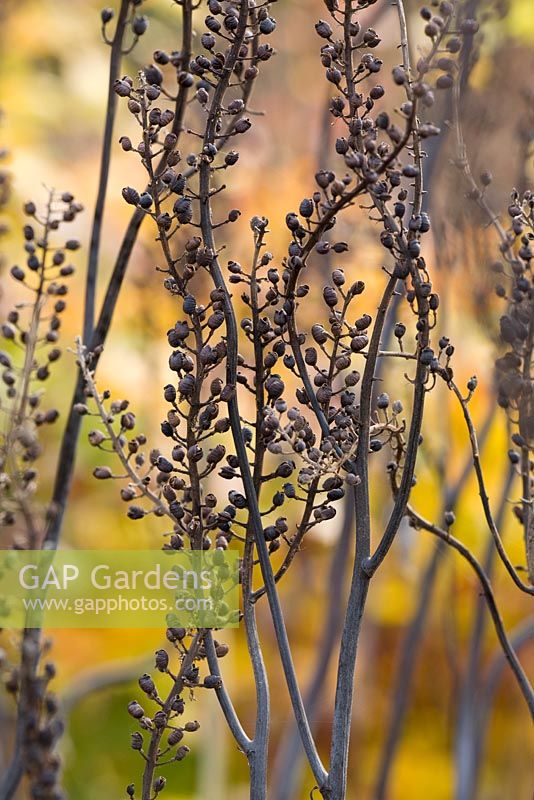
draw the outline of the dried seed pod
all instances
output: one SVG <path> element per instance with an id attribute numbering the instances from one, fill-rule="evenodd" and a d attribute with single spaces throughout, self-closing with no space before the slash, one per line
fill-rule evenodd
<path id="1" fill-rule="evenodd" d="M 454 84 L 454 80 L 453 76 L 449 74 L 444 74 L 446 75 L 441 75 L 437 78 L 436 83 L 436 88 L 441 89 L 450 89 Z"/>
<path id="2" fill-rule="evenodd" d="M 143 709 L 138 702 L 134 700 L 128 704 L 128 712 L 133 718 L 137 719 L 141 719 L 145 714 Z"/>
<path id="3" fill-rule="evenodd" d="M 421 352 L 420 356 L 420 360 L 423 365 L 429 366 L 432 362 L 434 358 L 434 352 L 430 347 L 425 347 Z"/>
<path id="4" fill-rule="evenodd" d="M 159 456 L 156 462 L 156 466 L 160 471 L 160 472 L 168 474 L 172 472 L 174 468 L 173 464 L 167 459 L 162 456 Z"/>
<path id="5" fill-rule="evenodd" d="M 169 384 L 164 387 L 164 397 L 167 402 L 174 403 L 177 395 L 176 390 L 174 386 Z"/>
<path id="6" fill-rule="evenodd" d="M 179 628 L 169 627 L 166 632 L 167 639 L 172 642 L 181 641 L 185 638 L 187 634 L 187 630 L 184 628 Z M 178 710 L 179 709 L 173 709 Z"/>
<path id="7" fill-rule="evenodd" d="M 15 280 L 20 281 L 24 281 L 25 277 L 25 273 L 24 272 L 21 268 L 17 266 L 13 266 L 10 271 L 11 275 Z"/>
<path id="8" fill-rule="evenodd" d="M 138 15 L 140 16 L 135 16 L 132 22 L 132 30 L 136 36 L 142 36 L 146 31 L 148 27 L 148 21 L 147 17 L 143 15 Z"/>
<path id="9" fill-rule="evenodd" d="M 216 464 L 220 462 L 224 457 L 226 452 L 226 448 L 220 444 L 214 448 L 210 450 L 207 456 L 207 462 L 212 464 Z"/>
<path id="10" fill-rule="evenodd" d="M 132 205 L 137 205 L 139 202 L 140 196 L 138 192 L 132 187 L 126 187 L 122 189 L 122 195 L 126 202 Z"/>
<path id="11" fill-rule="evenodd" d="M 367 345 L 369 340 L 367 335 L 363 334 L 355 336 L 351 339 L 350 345 L 353 352 L 359 352 L 364 349 Z"/>
<path id="12" fill-rule="evenodd" d="M 377 407 L 380 409 L 384 409 L 388 408 L 390 401 L 389 396 L 388 394 L 384 392 L 379 395 L 377 399 Z"/>
<path id="13" fill-rule="evenodd" d="M 317 351 L 314 347 L 310 347 L 305 349 L 305 363 L 311 366 L 316 365 L 317 361 Z"/>
<path id="14" fill-rule="evenodd" d="M 169 746 L 172 747 L 179 743 L 183 738 L 184 734 L 182 730 L 178 728 L 179 729 L 173 729 L 168 737 L 167 741 Z"/>
<path id="15" fill-rule="evenodd" d="M 120 97 L 129 97 L 132 90 L 132 87 L 130 83 L 124 79 L 117 79 L 114 83 L 113 87 L 116 94 Z"/>
<path id="16" fill-rule="evenodd" d="M 312 335 L 315 341 L 320 345 L 325 344 L 328 340 L 328 336 L 322 325 L 315 323 L 312 327 Z"/>
<path id="17" fill-rule="evenodd" d="M 219 689 L 222 685 L 222 681 L 220 677 L 215 675 L 207 675 L 204 680 L 203 684 L 205 688 L 212 689 Z"/>
<path id="18" fill-rule="evenodd" d="M 239 158 L 239 154 L 235 151 L 230 151 L 225 155 L 225 159 L 224 159 L 226 166 L 232 166 L 236 164 Z"/>
<path id="19" fill-rule="evenodd" d="M 215 311 L 208 319 L 207 323 L 208 327 L 212 330 L 216 330 L 218 328 L 223 324 L 225 319 L 223 311 Z"/>
<path id="20" fill-rule="evenodd" d="M 139 679 L 138 683 L 143 692 L 144 692 L 148 695 L 153 695 L 156 691 L 154 682 L 148 673 L 144 673 Z"/>
<path id="21" fill-rule="evenodd" d="M 190 751 L 190 750 L 187 746 L 183 745 L 178 748 L 175 755 L 175 760 L 180 761 L 184 759 Z"/>
<path id="22" fill-rule="evenodd" d="M 314 205 L 312 200 L 308 198 L 304 198 L 301 202 L 299 208 L 299 212 L 304 219 L 308 219 L 312 217 L 314 212 Z"/>
<path id="23" fill-rule="evenodd" d="M 148 84 L 154 85 L 161 86 L 163 82 L 163 75 L 161 71 L 158 67 L 152 64 L 144 68 L 143 73 L 146 80 Z M 168 123 L 162 123 L 167 125 Z"/>
<path id="24" fill-rule="evenodd" d="M 372 321 L 372 317 L 368 314 L 364 314 L 359 318 L 355 321 L 355 326 L 358 331 L 362 331 L 367 329 L 370 325 Z"/>
<path id="25" fill-rule="evenodd" d="M 169 656 L 166 650 L 160 648 L 155 654 L 155 666 L 159 671 L 164 672 L 167 670 L 169 662 Z"/>
<path id="26" fill-rule="evenodd" d="M 332 396 L 332 389 L 327 385 L 322 385 L 318 390 L 316 394 L 318 402 L 322 404 L 328 403 Z"/>
<path id="27" fill-rule="evenodd" d="M 93 476 L 98 479 L 108 479 L 114 477 L 110 468 L 106 466 L 96 467 L 93 471 Z"/>
<path id="28" fill-rule="evenodd" d="M 127 514 L 128 517 L 133 520 L 138 520 L 144 518 L 145 514 L 144 509 L 139 506 L 134 505 L 129 507 Z"/>
<path id="29" fill-rule="evenodd" d="M 478 382 L 476 376 L 472 376 L 467 383 L 467 387 L 469 392 L 473 392 L 477 388 Z"/>
<path id="30" fill-rule="evenodd" d="M 180 224 L 187 224 L 191 222 L 193 215 L 191 200 L 188 198 L 182 197 L 175 202 L 173 208 L 174 213 L 177 219 Z"/>
<path id="31" fill-rule="evenodd" d="M 444 517 L 445 524 L 449 527 L 454 524 L 455 520 L 455 513 L 449 510 L 445 512 Z"/>
<path id="32" fill-rule="evenodd" d="M 167 725 L 168 719 L 166 712 L 162 710 L 155 712 L 153 719 L 154 724 L 156 728 L 160 729 L 164 729 Z"/>
<path id="33" fill-rule="evenodd" d="M 203 456 L 203 451 L 200 446 L 195 444 L 190 447 L 187 452 L 188 457 L 191 462 L 195 463 L 201 460 Z"/>
<path id="34" fill-rule="evenodd" d="M 261 21 L 259 27 L 260 32 L 265 35 L 269 35 L 274 32 L 276 27 L 276 23 L 275 19 L 271 17 L 267 17 L 267 18 Z"/>
<path id="35" fill-rule="evenodd" d="M 338 301 L 338 296 L 335 290 L 331 286 L 326 286 L 323 290 L 323 297 L 325 302 L 329 307 L 333 307 L 337 305 Z"/>
<path id="36" fill-rule="evenodd" d="M 337 269 L 332 272 L 332 279 L 334 283 L 337 287 L 341 287 L 345 282 L 345 274 L 341 269 Z"/>
<path id="37" fill-rule="evenodd" d="M 181 395 L 185 397 L 191 396 L 193 394 L 195 387 L 195 379 L 192 375 L 188 374 L 183 378 L 179 381 L 178 388 Z"/>
<path id="38" fill-rule="evenodd" d="M 278 375 L 271 375 L 265 383 L 265 388 L 270 400 L 274 400 L 278 398 L 283 394 L 285 387 L 284 383 Z"/>

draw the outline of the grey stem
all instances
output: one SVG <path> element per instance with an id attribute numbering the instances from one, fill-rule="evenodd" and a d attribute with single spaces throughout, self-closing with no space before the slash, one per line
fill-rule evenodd
<path id="1" fill-rule="evenodd" d="M 253 533 L 279 650 L 294 713 L 309 763 L 320 787 L 324 785 L 327 777 L 310 730 L 295 671 L 283 615 L 264 534 L 262 520 L 241 426 L 241 420 L 236 391 L 228 402 L 232 434 L 241 468 L 242 479 L 250 516 L 250 522 Z M 204 140 L 205 145 L 213 144 L 220 105 L 231 77 L 231 65 L 236 61 L 245 32 L 248 14 L 248 2 L 241 0 L 239 7 L 239 25 L 222 74 L 216 89 L 208 118 Z M 215 286 L 224 292 L 225 315 L 227 331 L 227 383 L 235 388 L 238 365 L 238 335 L 236 318 L 231 298 L 221 270 L 218 258 L 214 255 L 210 270 Z M 217 250 L 214 240 L 210 198 L 210 163 L 204 159 L 199 167 L 200 224 L 205 245 L 215 254 Z"/>
<path id="2" fill-rule="evenodd" d="M 322 626 L 323 635 L 315 669 L 305 696 L 305 706 L 313 730 L 317 722 L 317 714 L 330 664 L 343 621 L 342 608 L 344 581 L 349 554 L 349 549 L 353 534 L 354 519 L 352 498 L 348 497 L 345 503 L 343 525 L 334 555 L 332 559 L 328 584 L 328 608 L 325 621 Z M 302 766 L 300 738 L 293 721 L 287 728 L 278 748 L 278 753 L 274 768 L 272 800 L 292 800 L 298 793 L 298 781 Z"/>
<path id="3" fill-rule="evenodd" d="M 477 597 L 475 616 L 472 628 L 467 666 L 460 694 L 455 743 L 456 779 L 455 800 L 471 800 L 475 795 L 478 772 L 476 755 L 477 749 L 477 739 L 475 735 L 480 698 L 479 693 L 481 667 L 482 647 L 487 621 L 485 603 L 483 597 Z M 511 465 L 505 480 L 496 516 L 496 525 L 501 528 L 507 506 L 508 498 L 515 475 L 514 469 Z M 497 554 L 493 540 L 490 536 L 483 561 L 484 570 L 491 580 Z"/>

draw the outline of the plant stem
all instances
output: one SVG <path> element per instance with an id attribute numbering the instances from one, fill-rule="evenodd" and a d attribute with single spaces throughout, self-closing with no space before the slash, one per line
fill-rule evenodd
<path id="1" fill-rule="evenodd" d="M 318 754 L 310 729 L 296 677 L 282 611 L 272 570 L 247 452 L 241 428 L 241 417 L 235 390 L 228 403 L 232 433 L 241 468 L 241 473 L 262 574 L 265 584 L 279 650 L 294 712 L 309 762 L 319 786 L 325 785 L 326 773 Z M 215 286 L 223 292 L 227 333 L 227 383 L 235 388 L 238 363 L 238 337 L 236 320 L 231 298 L 216 255 L 217 249 L 214 241 L 210 197 L 210 163 L 204 158 L 199 167 L 200 224 L 205 245 L 210 248 L 214 255 L 210 270 Z M 248 3 L 240 0 L 238 26 L 211 104 L 204 139 L 204 146 L 214 143 L 218 117 L 222 103 L 245 33 L 248 15 Z"/>
<path id="2" fill-rule="evenodd" d="M 408 506 L 408 513 L 416 525 L 434 534 L 447 544 L 459 552 L 476 573 L 482 588 L 502 650 L 510 666 L 529 709 L 531 715 L 534 720 L 534 692 L 528 679 L 507 636 L 494 596 L 490 581 L 483 568 L 468 548 L 448 532 L 429 522 Z"/>
<path id="3" fill-rule="evenodd" d="M 178 674 L 172 688 L 167 697 L 161 709 L 167 714 L 170 713 L 173 700 L 181 693 L 184 687 L 184 679 L 186 674 L 194 662 L 204 638 L 205 630 L 200 630 L 194 636 L 188 649 L 187 653 L 184 657 Z M 156 727 L 152 731 L 149 748 L 147 752 L 145 768 L 143 773 L 142 790 L 141 800 L 152 800 L 153 796 L 153 789 L 154 773 L 157 766 L 159 747 L 165 729 Z"/>
<path id="4" fill-rule="evenodd" d="M 370 555 L 371 539 L 371 525 L 368 460 L 374 376 L 383 328 L 388 308 L 397 280 L 391 276 L 386 286 L 378 310 L 369 347 L 369 352 L 364 371 L 360 399 L 360 425 L 358 445 L 355 461 L 355 469 L 360 481 L 354 489 L 354 500 L 356 527 L 355 554 L 350 591 L 342 634 L 338 665 L 335 704 L 333 719 L 329 777 L 327 797 L 331 800 L 344 800 L 346 789 L 356 658 L 362 619 L 370 577 L 363 568 Z"/>
<path id="5" fill-rule="evenodd" d="M 108 91 L 104 132 L 102 146 L 99 180 L 93 219 L 87 269 L 84 310 L 83 341 L 89 344 L 93 332 L 95 312 L 95 304 L 101 236 L 108 182 L 111 157 L 113 131 L 117 107 L 117 96 L 114 90 L 114 83 L 119 78 L 123 52 L 123 45 L 130 5 L 130 0 L 122 0 L 119 11 L 114 35 L 111 46 L 111 54 L 109 66 Z"/>

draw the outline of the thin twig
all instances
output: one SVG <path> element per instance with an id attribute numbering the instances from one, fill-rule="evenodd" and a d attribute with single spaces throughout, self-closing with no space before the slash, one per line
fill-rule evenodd
<path id="1" fill-rule="evenodd" d="M 498 609 L 490 582 L 483 568 L 469 549 L 447 531 L 428 521 L 408 506 L 407 511 L 414 524 L 435 535 L 462 555 L 476 573 L 482 588 L 495 629 L 504 654 L 514 675 L 532 716 L 534 719 L 534 692 L 528 679 L 507 636 L 501 616 Z"/>
<path id="2" fill-rule="evenodd" d="M 480 454 L 476 432 L 467 403 L 454 381 L 450 380 L 448 384 L 460 403 L 468 431 L 472 452 L 473 464 L 479 488 L 479 492 L 486 521 L 495 543 L 496 548 L 500 558 L 517 587 L 529 595 L 534 595 L 534 588 L 523 582 L 518 575 L 505 550 L 499 531 L 492 514 L 480 460 Z"/>

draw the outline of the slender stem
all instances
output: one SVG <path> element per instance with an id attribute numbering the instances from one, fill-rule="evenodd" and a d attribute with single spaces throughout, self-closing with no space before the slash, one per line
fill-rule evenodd
<path id="1" fill-rule="evenodd" d="M 185 677 L 195 660 L 205 635 L 205 630 L 200 630 L 194 636 L 186 654 L 182 661 L 179 672 L 167 697 L 161 709 L 168 715 L 171 713 L 171 707 L 174 700 L 183 690 Z M 159 747 L 165 728 L 154 727 L 152 731 L 143 775 L 141 800 L 153 800 L 153 789 L 154 773 L 157 767 Z"/>
<path id="2" fill-rule="evenodd" d="M 370 555 L 371 539 L 371 519 L 369 489 L 369 467 L 368 462 L 373 386 L 376 365 L 384 323 L 396 282 L 396 278 L 390 277 L 379 306 L 369 346 L 369 352 L 364 371 L 360 399 L 360 425 L 358 445 L 354 467 L 361 482 L 354 488 L 355 516 L 356 522 L 355 555 L 350 589 L 342 635 L 338 665 L 334 715 L 333 716 L 328 795 L 333 800 L 342 800 L 346 792 L 346 787 L 356 659 L 363 612 L 367 595 L 370 577 L 363 568 Z"/>
<path id="3" fill-rule="evenodd" d="M 248 756 L 253 745 L 253 741 L 249 738 L 244 730 L 238 717 L 230 697 L 223 683 L 216 690 L 217 697 L 229 728 L 236 742 L 242 751 Z M 213 639 L 212 631 L 208 631 L 204 639 L 204 644 L 206 651 L 208 663 L 211 674 L 222 677 Z"/>
<path id="4" fill-rule="evenodd" d="M 319 786 L 323 786 L 326 779 L 326 772 L 322 764 L 312 737 L 296 676 L 281 607 L 277 592 L 271 565 L 246 447 L 241 428 L 241 417 L 235 390 L 228 403 L 232 433 L 241 469 L 242 478 L 261 569 L 265 584 L 279 650 L 294 712 L 309 762 Z M 217 249 L 214 241 L 210 197 L 210 163 L 204 158 L 199 167 L 200 224 L 205 244 L 214 254 L 210 272 L 216 287 L 223 292 L 227 333 L 227 383 L 235 388 L 238 363 L 238 338 L 236 318 L 231 299 L 216 255 Z M 248 3 L 240 0 L 238 26 L 211 104 L 204 140 L 205 146 L 214 143 L 219 112 L 246 30 L 248 14 Z"/>
<path id="5" fill-rule="evenodd" d="M 485 518 L 495 543 L 499 556 L 516 585 L 523 591 L 528 594 L 534 595 L 534 588 L 523 582 L 519 577 L 505 550 L 499 531 L 492 514 L 488 495 L 486 490 L 484 477 L 481 465 L 479 448 L 475 428 L 466 402 L 454 381 L 450 380 L 449 385 L 461 405 L 469 436 L 472 451 L 473 463 Z"/>
<path id="6" fill-rule="evenodd" d="M 355 664 L 362 617 L 370 579 L 388 552 L 399 527 L 411 489 L 422 422 L 425 392 L 426 367 L 418 360 L 416 372 L 411 424 L 400 489 L 384 534 L 375 552 L 371 557 L 371 523 L 369 489 L 368 450 L 373 383 L 381 336 L 387 311 L 397 280 L 391 276 L 377 316 L 365 368 L 360 399 L 360 431 L 356 461 L 356 472 L 361 482 L 354 488 L 356 519 L 356 553 L 350 593 L 340 651 L 333 728 L 329 779 L 330 797 L 334 800 L 344 800 L 346 789 Z M 421 290 L 419 268 L 406 253 L 406 258 L 416 295 L 420 325 L 418 337 L 418 354 L 428 343 L 428 304 Z M 422 193 L 422 162 L 415 117 L 417 104 L 413 102 L 412 116 L 404 136 L 411 136 L 418 177 L 415 183 L 413 207 L 416 214 L 420 212 Z M 411 74 L 407 31 L 402 0 L 398 0 L 399 16 L 404 65 L 408 76 Z M 409 97 L 412 90 L 408 87 Z"/>
<path id="7" fill-rule="evenodd" d="M 23 775 L 24 752 L 26 744 L 26 738 L 32 712 L 37 701 L 35 694 L 36 675 L 40 657 L 40 633 L 34 629 L 25 629 L 22 635 L 20 669 L 20 684 L 18 698 L 14 748 L 10 763 L 0 782 L 0 797 L 10 800 L 15 795 Z M 33 308 L 23 370 L 23 379 L 19 402 L 11 423 L 12 428 L 7 437 L 7 455 L 12 450 L 12 430 L 23 422 L 26 407 L 42 309 L 44 298 L 43 292 L 45 280 L 46 261 L 49 248 L 49 239 L 53 191 L 50 191 L 47 208 L 38 287 Z M 31 515 L 25 514 L 29 525 L 31 546 L 36 547 L 36 533 Z"/>
<path id="8" fill-rule="evenodd" d="M 402 519 L 412 486 L 423 418 L 424 404 L 426 391 L 425 384 L 427 368 L 418 360 L 415 378 L 411 421 L 403 471 L 400 485 L 389 520 L 381 540 L 374 553 L 365 564 L 365 568 L 371 577 L 386 556 L 393 542 Z M 417 348 L 419 354 L 429 341 L 428 317 L 429 309 L 428 302 L 421 292 L 421 279 L 418 266 L 414 265 L 412 259 L 408 258 L 411 276 L 417 299 L 419 320 L 423 325 L 418 335 Z M 422 156 L 416 123 L 412 130 L 412 143 L 416 173 L 413 202 L 413 212 L 416 216 L 421 212 L 423 193 L 423 173 Z M 403 0 L 397 0 L 396 5 L 398 12 L 404 68 L 410 77 L 411 69 L 407 27 Z M 415 237 L 415 233 L 409 233 L 408 240 Z M 411 97 L 411 85 L 408 93 Z"/>
<path id="9" fill-rule="evenodd" d="M 525 442 L 521 448 L 522 515 L 527 566 L 530 583 L 534 585 L 534 520 L 533 497 L 531 473 L 531 451 L 528 444 L 529 438 L 529 430 L 531 410 L 529 400 L 519 403 L 519 431 Z M 525 386 L 532 385 L 533 376 L 534 328 L 534 297 L 530 304 L 530 319 L 527 339 L 524 346 L 522 376 Z"/>
<path id="10" fill-rule="evenodd" d="M 81 370 L 79 370 L 58 457 L 52 496 L 47 512 L 47 518 L 42 547 L 48 549 L 56 549 L 58 545 L 68 496 L 70 491 L 82 418 L 73 408 L 84 399 L 84 380 Z M 95 349 L 105 343 L 125 274 L 140 226 L 145 216 L 144 212 L 137 210 L 133 214 L 122 241 L 113 272 L 108 285 L 97 325 L 91 338 L 91 348 Z M 0 797 L 11 800 L 22 778 L 22 752 L 23 730 L 18 724 L 15 748 L 12 760 L 0 784 Z M 183 26 L 182 51 L 188 62 L 191 52 L 192 28 L 192 0 L 183 0 Z M 185 87 L 179 91 L 173 129 L 178 135 L 181 131 L 188 93 Z M 86 294 L 86 301 L 93 304 L 93 311 L 85 309 L 83 316 L 92 329 L 94 312 L 94 286 L 90 288 L 89 283 L 97 281 L 93 276 L 96 266 L 93 271 L 88 268 Z M 37 628 L 23 632 L 22 651 L 24 655 L 26 645 L 39 651 L 41 632 Z M 27 685 L 22 681 L 18 704 L 18 717 L 23 725 L 26 703 Z M 28 667 L 34 676 L 39 661 L 37 656 Z M 162 157 L 158 170 L 158 174 L 165 168 L 167 155 Z M 121 13 L 125 3 L 121 4 Z"/>
<path id="11" fill-rule="evenodd" d="M 64 514 L 72 480 L 82 418 L 73 408 L 84 399 L 84 383 L 82 375 L 79 371 L 60 448 L 51 502 L 49 506 L 47 524 L 43 544 L 47 548 L 56 548 L 60 537 Z M 131 255 L 142 223 L 146 215 L 141 209 L 136 209 L 131 218 L 123 237 L 106 291 L 98 320 L 92 338 L 84 342 L 93 351 L 102 347 L 106 341 Z M 185 63 L 189 62 L 192 44 L 192 0 L 184 0 L 182 7 L 182 34 L 181 49 Z M 181 86 L 177 97 L 172 130 L 178 137 L 182 131 L 184 114 L 187 104 L 188 92 L 187 87 Z M 154 174 L 159 175 L 163 172 L 167 164 L 168 152 L 162 157 Z M 95 367 L 100 356 L 95 356 Z"/>
<path id="12" fill-rule="evenodd" d="M 9 765 L 0 782 L 0 797 L 4 800 L 11 800 L 15 797 L 24 773 L 24 754 L 27 731 L 33 716 L 39 708 L 39 690 L 36 678 L 40 657 L 40 646 L 39 631 L 35 629 L 24 629 L 21 646 L 20 684 L 17 708 L 17 719 L 15 736 L 14 751 Z"/>
<path id="13" fill-rule="evenodd" d="M 455 753 L 456 765 L 456 779 L 455 796 L 456 800 L 470 800 L 474 792 L 476 777 L 476 739 L 474 732 L 480 699 L 478 695 L 478 690 L 481 667 L 483 636 L 486 628 L 485 604 L 483 598 L 477 596 L 476 601 L 475 616 L 472 628 L 467 665 L 460 695 L 456 729 Z M 495 519 L 498 527 L 502 525 L 508 501 L 508 496 L 515 477 L 514 466 L 510 465 L 503 487 Z M 494 567 L 496 551 L 493 539 L 490 536 L 483 561 L 483 567 L 489 579 L 491 579 Z"/>
<path id="14" fill-rule="evenodd" d="M 411 685 L 418 655 L 420 651 L 419 647 L 431 605 L 433 591 L 442 561 L 447 549 L 443 542 L 439 542 L 431 554 L 417 589 L 417 607 L 408 628 L 402 647 L 395 685 L 392 693 L 393 703 L 385 741 L 380 760 L 375 791 L 375 800 L 385 800 L 395 758 L 401 739 L 404 720 L 409 706 Z M 442 514 L 446 511 L 454 511 L 466 486 L 472 471 L 472 461 L 469 456 L 465 462 L 464 467 L 454 485 L 445 489 L 443 501 Z M 497 406 L 493 402 L 481 427 L 480 439 L 481 445 L 486 442 L 496 415 Z"/>
<path id="15" fill-rule="evenodd" d="M 239 409 L 235 395 L 229 400 L 229 413 L 234 441 L 241 468 L 242 477 L 257 548 L 263 578 L 265 585 L 278 645 L 293 708 L 310 765 L 320 786 L 324 784 L 326 777 L 326 772 L 320 760 L 309 726 L 294 668 L 282 612 L 263 531 L 261 516 L 257 503 L 252 476 L 248 462 L 248 456 L 242 433 Z M 212 264 L 211 270 L 217 287 L 225 290 L 226 300 L 225 304 L 228 344 L 228 362 L 227 377 L 229 384 L 234 380 L 237 372 L 237 329 L 231 300 L 216 258 Z M 209 246 L 212 236 L 204 234 Z"/>
<path id="16" fill-rule="evenodd" d="M 25 356 L 22 371 L 22 383 L 19 396 L 18 406 L 13 415 L 13 428 L 21 425 L 24 419 L 27 406 L 29 390 L 33 371 L 35 354 L 39 336 L 39 328 L 43 308 L 46 297 L 44 293 L 49 245 L 50 225 L 52 221 L 52 206 L 54 194 L 52 189 L 49 194 L 41 253 L 41 261 L 39 269 L 39 280 L 36 292 L 36 298 L 33 306 L 31 320 L 25 345 Z M 11 445 L 11 439 L 8 435 L 6 449 L 9 453 Z"/>
<path id="17" fill-rule="evenodd" d="M 381 564 L 389 551 L 396 535 L 403 516 L 404 516 L 407 502 L 412 488 L 413 480 L 422 424 L 425 394 L 426 390 L 424 384 L 426 369 L 419 360 L 415 379 L 414 396 L 411 423 L 401 481 L 398 494 L 395 499 L 393 508 L 384 533 L 373 555 L 369 557 L 363 565 L 367 574 L 370 578 Z"/>
<path id="18" fill-rule="evenodd" d="M 402 733 L 403 722 L 409 705 L 411 684 L 420 643 L 431 601 L 437 574 L 446 549 L 445 544 L 440 541 L 433 551 L 417 588 L 418 605 L 404 640 L 393 694 L 393 705 L 386 739 L 381 756 L 376 787 L 373 796 L 375 800 L 386 800 L 391 771 Z"/>
<path id="19" fill-rule="evenodd" d="M 250 297 L 252 314 L 252 329 L 254 353 L 255 377 L 255 399 L 256 405 L 255 436 L 254 481 L 256 493 L 259 500 L 261 488 L 261 479 L 265 454 L 265 446 L 261 432 L 261 427 L 263 420 L 263 413 L 265 402 L 263 357 L 264 349 L 261 338 L 260 325 L 258 272 L 258 264 L 264 237 L 263 229 L 256 237 L 251 273 Z"/>
<path id="20" fill-rule="evenodd" d="M 36 366 L 35 358 L 39 341 L 39 332 L 47 297 L 45 292 L 47 263 L 50 247 L 49 239 L 52 228 L 52 207 L 54 199 L 54 191 L 50 190 L 45 214 L 43 236 L 39 244 L 41 252 L 38 283 L 35 292 L 35 299 L 32 305 L 31 316 L 24 347 L 24 360 L 21 372 L 20 384 L 12 408 L 7 416 L 7 428 L 3 438 L 2 457 L 9 465 L 9 473 L 11 477 L 13 497 L 19 506 L 27 527 L 27 548 L 35 548 L 39 542 L 38 525 L 28 501 L 27 493 L 20 481 L 20 471 L 17 461 L 16 437 L 18 429 L 23 425 L 27 415 L 29 394 Z"/>
<path id="21" fill-rule="evenodd" d="M 118 97 L 114 89 L 114 83 L 119 78 L 123 53 L 123 43 L 127 25 L 130 0 L 122 0 L 119 11 L 114 35 L 111 46 L 111 55 L 109 65 L 108 91 L 104 133 L 103 137 L 98 188 L 93 219 L 87 269 L 84 310 L 83 341 L 87 343 L 91 340 L 94 325 L 95 309 L 95 304 L 101 236 L 108 182 L 111 157 L 113 132 L 116 115 Z"/>
<path id="22" fill-rule="evenodd" d="M 256 691 L 256 719 L 253 748 L 249 761 L 251 769 L 250 800 L 261 800 L 266 796 L 270 718 L 270 690 L 257 627 L 255 606 L 253 600 L 254 532 L 249 519 L 247 527 L 243 559 L 243 584 L 242 588 L 245 632 L 253 671 Z M 254 255 L 252 260 L 250 298 L 251 302 L 254 346 L 256 416 L 255 423 L 255 446 L 253 476 L 255 495 L 259 503 L 261 489 L 265 450 L 261 429 L 265 401 L 263 356 L 264 348 L 261 340 L 259 306 L 259 288 L 257 276 L 258 265 L 264 238 L 264 231 L 262 230 L 255 235 Z"/>
<path id="23" fill-rule="evenodd" d="M 486 737 L 489 725 L 489 719 L 493 708 L 495 695 L 503 672 L 507 665 L 507 658 L 503 652 L 499 651 L 493 658 L 488 669 L 485 683 L 482 689 L 478 714 L 475 723 L 475 729 L 474 734 L 475 740 L 473 760 L 474 760 L 473 769 L 474 773 L 473 780 L 475 792 L 480 771 Z M 534 637 L 534 621 L 525 621 L 510 632 L 510 641 L 514 650 L 519 650 L 528 644 L 532 644 Z"/>
<path id="24" fill-rule="evenodd" d="M 331 564 L 327 588 L 328 607 L 326 617 L 322 627 L 322 635 L 315 669 L 305 695 L 305 705 L 312 729 L 317 723 L 317 712 L 325 686 L 329 668 L 343 623 L 343 605 L 346 571 L 353 534 L 354 518 L 352 497 L 347 495 L 344 506 L 343 525 Z M 277 759 L 275 763 L 272 794 L 273 800 L 292 800 L 297 794 L 297 783 L 302 764 L 300 739 L 297 728 L 293 723 L 287 729 L 283 738 L 278 747 Z"/>
<path id="25" fill-rule="evenodd" d="M 152 504 L 154 509 L 161 515 L 167 515 L 174 523 L 174 518 L 167 507 L 157 495 L 152 492 L 132 466 L 118 435 L 117 435 L 109 418 L 109 414 L 104 405 L 102 397 L 98 391 L 93 372 L 88 367 L 82 343 L 78 340 L 78 360 L 84 377 L 84 381 L 97 408 L 101 420 L 111 443 L 113 449 L 131 482 Z"/>
<path id="26" fill-rule="evenodd" d="M 455 162 L 461 171 L 470 189 L 470 195 L 475 201 L 497 233 L 501 243 L 501 251 L 512 264 L 515 258 L 513 244 L 499 218 L 488 202 L 485 194 L 480 188 L 472 173 L 460 119 L 460 86 L 458 82 L 453 89 L 453 117 L 458 156 Z M 530 458 L 528 445 L 521 446 L 521 466 L 523 489 L 522 507 L 523 523 L 529 581 L 534 585 L 534 513 L 532 507 L 532 493 L 530 477 Z M 528 382 L 531 378 L 532 364 L 532 357 L 534 346 L 534 324 L 532 320 L 534 306 L 531 302 L 531 319 L 523 355 L 523 380 Z M 467 57 L 472 47 L 472 36 L 464 43 L 465 55 L 462 51 L 464 69 L 467 70 Z M 527 591 L 524 584 L 511 572 L 513 580 L 523 591 Z M 519 427 L 521 434 L 524 424 L 524 416 L 520 406 L 519 415 Z"/>
<path id="27" fill-rule="evenodd" d="M 250 771 L 250 800 L 265 800 L 267 788 L 267 767 L 270 721 L 270 692 L 267 673 L 258 632 L 255 607 L 251 600 L 253 567 L 254 541 L 253 530 L 249 529 L 246 538 L 243 559 L 243 587 L 242 585 L 244 623 L 247 646 L 252 666 L 256 693 L 256 717 L 254 738 L 249 749 L 248 756 Z"/>
<path id="28" fill-rule="evenodd" d="M 526 702 L 532 717 L 534 718 L 534 692 L 528 679 L 507 636 L 501 616 L 498 609 L 490 582 L 482 566 L 468 548 L 446 531 L 428 521 L 408 506 L 407 511 L 414 524 L 434 534 L 451 547 L 459 552 L 476 573 L 482 588 L 502 650 L 510 666 Z"/>

